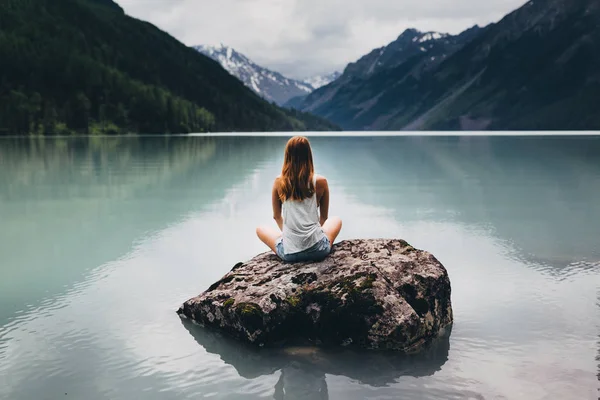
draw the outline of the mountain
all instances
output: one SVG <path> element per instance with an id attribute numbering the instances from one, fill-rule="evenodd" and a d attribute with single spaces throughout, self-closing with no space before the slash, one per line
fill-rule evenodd
<path id="1" fill-rule="evenodd" d="M 340 79 L 312 93 L 299 107 L 330 119 L 347 129 L 409 130 L 556 130 L 600 130 L 600 116 L 595 105 L 600 104 L 600 26 L 600 3 L 596 0 L 535 0 L 527 3 L 498 22 L 481 29 L 464 33 L 466 40 L 447 53 L 432 52 L 434 48 L 423 46 L 422 54 L 411 54 L 406 57 L 395 55 L 391 67 L 386 68 L 387 59 L 380 67 L 375 61 L 377 53 L 371 53 L 353 65 L 349 65 Z M 438 43 L 449 38 L 445 36 L 435 39 Z"/>
<path id="2" fill-rule="evenodd" d="M 340 77 L 341 73 L 337 71 L 327 75 L 319 75 L 309 78 L 305 79 L 304 82 L 305 83 L 313 88 L 313 90 L 317 89 L 323 86 L 327 85 Z"/>
<path id="3" fill-rule="evenodd" d="M 343 75 L 339 72 L 335 72 L 328 75 L 320 75 L 310 78 L 303 80 L 306 84 L 314 88 L 314 90 L 330 84 Z M 283 106 L 290 109 L 300 109 L 305 100 L 310 93 L 309 94 L 305 94 L 294 97 L 291 98 L 284 103 Z"/>
<path id="4" fill-rule="evenodd" d="M 381 91 L 386 90 L 385 86 L 368 87 L 372 78 L 391 70 L 405 63 L 410 60 L 410 69 L 414 74 L 418 75 L 438 65 L 447 58 L 475 37 L 482 30 L 477 25 L 459 35 L 453 36 L 445 33 L 429 32 L 421 32 L 415 29 L 409 29 L 404 32 L 394 41 L 388 45 L 374 50 L 347 66 L 342 75 L 331 83 L 315 91 L 306 97 L 293 99 L 286 106 L 303 110 L 310 110 L 320 115 L 326 115 L 331 118 L 340 121 L 349 128 L 356 128 L 348 119 L 369 106 Z M 361 92 L 365 86 L 367 91 Z"/>
<path id="5" fill-rule="evenodd" d="M 298 96 L 305 95 L 313 91 L 314 87 L 307 83 L 285 77 L 279 73 L 260 66 L 256 64 L 247 57 L 230 47 L 222 45 L 218 46 L 209 46 L 201 45 L 193 48 L 217 61 L 231 74 L 239 79 L 256 93 L 269 101 L 282 105 L 291 98 Z"/>
<path id="6" fill-rule="evenodd" d="M 262 99 L 229 74 L 215 61 L 186 46 L 151 24 L 127 16 L 113 0 L 1 0 L 0 6 L 0 133 L 15 134 L 124 133 L 169 133 L 215 131 L 276 131 L 337 129 L 333 125 L 317 117 L 276 107 Z"/>
<path id="7" fill-rule="evenodd" d="M 481 30 L 477 25 L 458 35 L 454 36 L 445 33 L 431 32 L 421 32 L 415 29 L 409 29 L 402 33 L 395 41 L 384 47 L 374 50 L 357 61 L 348 65 L 344 72 L 344 76 L 367 78 L 379 72 L 399 66 L 415 56 L 420 60 L 421 67 L 428 69 L 440 63 L 478 35 Z"/>
<path id="8" fill-rule="evenodd" d="M 285 105 L 289 102 L 296 102 L 300 101 L 313 91 L 330 83 L 341 76 L 338 71 L 327 75 L 319 75 L 308 78 L 302 81 L 288 78 L 279 73 L 260 66 L 241 53 L 230 47 L 222 44 L 218 46 L 199 45 L 193 48 L 217 61 L 231 74 L 240 80 L 257 94 L 269 101 L 281 105 Z"/>

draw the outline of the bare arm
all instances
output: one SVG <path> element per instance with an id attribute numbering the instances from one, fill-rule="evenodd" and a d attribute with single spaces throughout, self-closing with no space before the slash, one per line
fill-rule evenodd
<path id="1" fill-rule="evenodd" d="M 322 192 L 319 205 L 320 209 L 320 224 L 322 227 L 328 218 L 329 204 L 329 189 L 327 179 L 323 177 L 319 178 L 317 185 L 321 187 Z"/>
<path id="2" fill-rule="evenodd" d="M 283 231 L 282 205 L 279 196 L 278 190 L 277 179 L 276 179 L 273 186 L 272 191 L 272 198 L 273 216 L 280 230 Z"/>

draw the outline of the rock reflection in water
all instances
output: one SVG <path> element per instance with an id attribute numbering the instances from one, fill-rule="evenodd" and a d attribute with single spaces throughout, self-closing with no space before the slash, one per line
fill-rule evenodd
<path id="1" fill-rule="evenodd" d="M 281 370 L 281 374 L 274 388 L 273 398 L 277 400 L 287 399 L 329 399 L 326 378 L 327 374 L 346 377 L 374 387 L 383 387 L 393 383 L 403 376 L 419 377 L 430 376 L 439 371 L 448 359 L 450 344 L 451 326 L 447 327 L 441 335 L 419 353 L 408 355 L 391 352 L 363 351 L 340 349 L 329 349 L 314 347 L 287 347 L 275 349 L 253 347 L 197 325 L 183 318 L 182 323 L 198 343 L 209 353 L 218 355 L 223 362 L 234 367 L 240 376 L 247 379 L 254 379 Z"/>

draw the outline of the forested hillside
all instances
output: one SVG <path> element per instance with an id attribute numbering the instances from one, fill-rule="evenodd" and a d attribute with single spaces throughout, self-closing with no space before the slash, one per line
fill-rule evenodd
<path id="1" fill-rule="evenodd" d="M 323 119 L 302 113 L 293 113 L 279 108 L 261 99 L 228 73 L 216 62 L 188 47 L 150 24 L 127 16 L 120 7 L 111 0 L 1 0 L 0 5 L 0 126 L 0 134 L 123 133 L 178 133 L 216 131 L 328 130 L 337 128 Z"/>

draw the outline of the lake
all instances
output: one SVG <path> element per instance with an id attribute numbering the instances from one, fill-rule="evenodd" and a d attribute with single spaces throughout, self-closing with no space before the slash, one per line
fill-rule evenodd
<path id="1" fill-rule="evenodd" d="M 339 240 L 354 238 L 400 238 L 435 255 L 449 271 L 455 322 L 449 331 L 424 352 L 412 357 L 314 348 L 253 349 L 181 320 L 175 312 L 181 303 L 203 291 L 237 264 L 267 250 L 255 237 L 255 226 L 272 222 L 269 190 L 281 166 L 286 136 L 59 138 L 0 139 L 0 399 L 317 399 L 598 399 L 600 381 L 600 136 L 433 136 L 311 137 L 317 171 L 328 178 L 331 191 L 331 215 L 339 215 L 345 222 Z"/>

